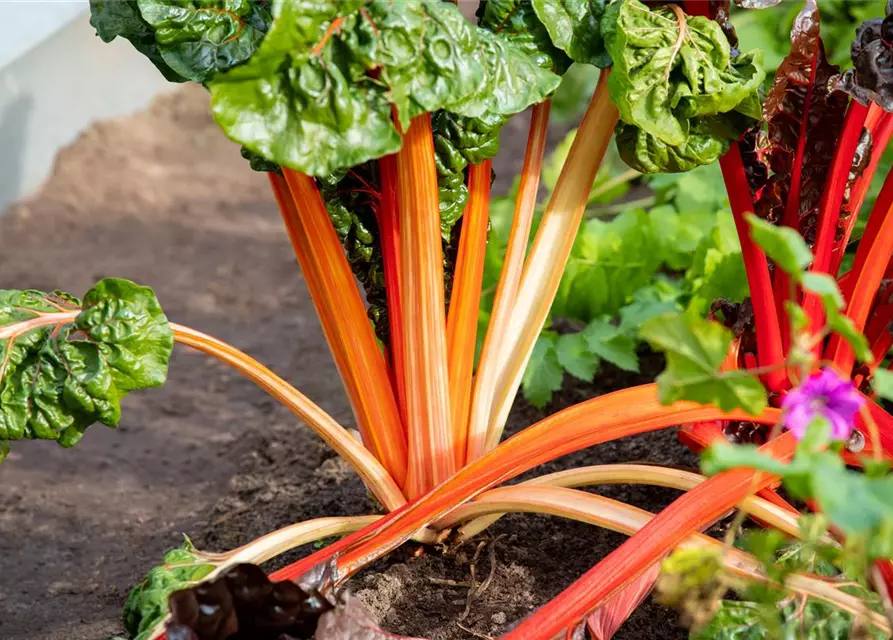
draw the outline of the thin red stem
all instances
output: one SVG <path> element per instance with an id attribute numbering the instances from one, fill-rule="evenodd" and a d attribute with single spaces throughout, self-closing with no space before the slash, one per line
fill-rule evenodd
<path id="1" fill-rule="evenodd" d="M 750 236 L 749 226 L 745 218 L 746 214 L 754 212 L 755 207 L 738 145 L 735 143 L 720 162 L 741 247 L 754 315 L 759 367 L 773 368 L 773 372 L 765 375 L 764 382 L 770 391 L 781 391 L 787 384 L 786 372 L 782 366 L 785 359 L 778 315 L 774 306 L 773 290 L 766 255 Z"/>
<path id="2" fill-rule="evenodd" d="M 865 326 L 872 304 L 875 300 L 893 251 L 893 180 L 893 171 L 885 181 L 882 189 L 869 217 L 869 222 L 874 223 L 872 235 L 864 237 L 857 250 L 855 265 L 853 271 L 854 275 L 850 281 L 851 292 L 846 309 L 846 314 L 860 332 Z M 850 344 L 836 335 L 832 335 L 826 353 L 826 358 L 831 360 L 842 373 L 849 374 L 855 362 L 855 356 Z"/>
<path id="3" fill-rule="evenodd" d="M 829 273 L 832 262 L 832 254 L 846 188 L 855 153 L 868 112 L 868 107 L 854 100 L 850 104 L 829 173 L 819 210 L 817 236 L 813 250 L 814 260 L 810 270 L 817 273 Z M 808 292 L 804 294 L 803 307 L 810 321 L 810 330 L 815 335 L 819 334 L 824 323 L 824 313 L 821 300 L 817 295 Z"/>
<path id="4" fill-rule="evenodd" d="M 711 478 L 684 494 L 649 521 L 647 525 L 617 548 L 563 592 L 524 621 L 504 638 L 514 640 L 538 640 L 551 637 L 578 623 L 589 611 L 599 606 L 633 580 L 655 562 L 708 523 L 718 518 L 749 495 L 777 480 L 772 476 L 746 469 L 734 469 Z M 763 447 L 762 451 L 782 460 L 792 457 L 796 442 L 791 434 L 785 433 L 779 438 Z"/>
<path id="5" fill-rule="evenodd" d="M 865 125 L 872 138 L 872 147 L 871 156 L 868 164 L 861 174 L 854 180 L 850 190 L 850 201 L 848 205 L 850 216 L 845 224 L 843 237 L 835 246 L 830 273 L 837 274 L 863 204 L 880 161 L 888 144 L 893 136 L 893 114 L 888 113 L 875 103 L 871 103 Z M 862 237 L 869 237 L 869 231 L 867 227 Z M 849 290 L 843 290 L 844 296 L 848 298 Z"/>

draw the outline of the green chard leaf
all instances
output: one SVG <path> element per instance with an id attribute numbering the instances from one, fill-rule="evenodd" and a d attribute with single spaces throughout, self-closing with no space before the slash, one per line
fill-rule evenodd
<path id="1" fill-rule="evenodd" d="M 575 62 L 591 64 L 601 68 L 610 67 L 611 57 L 606 50 L 602 30 L 601 21 L 605 12 L 606 0 L 532 0 L 532 6 L 542 24 L 544 24 L 554 45 L 561 49 Z"/>
<path id="2" fill-rule="evenodd" d="M 651 9 L 637 0 L 623 0 L 608 5 L 602 23 L 606 47 L 615 64 L 607 85 L 622 117 L 617 140 L 621 155 L 633 168 L 646 173 L 685 171 L 714 161 L 727 150 L 730 143 L 761 117 L 758 90 L 765 76 L 762 66 L 762 51 L 753 51 L 732 57 L 729 43 L 719 24 L 705 17 L 687 17 L 676 6 Z"/>
<path id="3" fill-rule="evenodd" d="M 199 1 L 167 0 L 138 0 L 138 6 L 143 19 L 153 28 L 159 52 L 167 65 L 182 77 L 197 82 L 203 82 L 218 72 L 224 71 L 247 61 L 253 54 L 264 37 L 271 21 L 270 16 L 262 4 L 251 0 L 203 0 Z"/>
<path id="4" fill-rule="evenodd" d="M 87 292 L 83 302 L 61 292 L 46 294 L 36 291 L 0 290 L 0 442 L 24 439 L 57 440 L 62 447 L 75 446 L 89 426 L 97 421 L 114 428 L 121 418 L 121 400 L 132 390 L 163 385 L 166 378 L 168 361 L 173 347 L 173 336 L 164 314 L 152 290 L 121 279 L 104 279 Z M 70 315 L 57 325 L 33 325 L 42 314 L 65 313 Z"/>
<path id="5" fill-rule="evenodd" d="M 90 0 L 91 17 L 90 23 L 96 30 L 98 36 L 105 42 L 112 42 L 117 36 L 129 40 L 134 48 L 149 59 L 169 82 L 185 82 L 188 78 L 182 76 L 171 68 L 164 59 L 156 40 L 153 28 L 141 15 L 137 0 Z"/>
<path id="6" fill-rule="evenodd" d="M 740 408 L 753 415 L 759 414 L 765 407 L 767 402 L 765 390 L 756 378 L 739 372 L 720 372 L 719 368 L 725 357 L 733 337 L 730 331 L 717 323 L 680 314 L 667 314 L 650 319 L 642 327 L 639 334 L 655 349 L 666 353 L 667 368 L 657 379 L 659 395 L 662 403 L 668 404 L 680 400 L 687 400 L 704 404 L 712 404 L 726 411 Z"/>
<path id="7" fill-rule="evenodd" d="M 123 617 L 124 627 L 132 640 L 152 640 L 152 632 L 166 617 L 169 611 L 168 598 L 173 592 L 186 588 L 203 579 L 213 570 L 214 566 L 202 562 L 188 538 L 183 545 L 166 553 L 162 564 L 151 569 L 141 581 L 131 591 L 124 606 Z"/>
<path id="8" fill-rule="evenodd" d="M 513 41 L 465 22 L 456 6 L 436 0 L 413 0 L 397 3 L 381 0 L 327 1 L 307 3 L 276 0 L 273 4 L 273 26 L 249 62 L 212 78 L 209 83 L 214 117 L 228 136 L 272 162 L 319 177 L 397 151 L 402 141 L 390 115 L 393 107 L 403 128 L 413 116 L 442 109 L 464 118 L 485 118 L 485 124 L 463 127 L 474 130 L 490 127 L 493 119 L 517 112 L 543 99 L 558 86 L 559 76 L 541 67 Z"/>
<path id="9" fill-rule="evenodd" d="M 563 74 L 572 62 L 564 52 L 553 44 L 548 30 L 538 17 L 534 7 L 530 0 L 482 0 L 477 11 L 478 23 L 480 27 L 501 35 L 512 41 L 540 67 Z"/>

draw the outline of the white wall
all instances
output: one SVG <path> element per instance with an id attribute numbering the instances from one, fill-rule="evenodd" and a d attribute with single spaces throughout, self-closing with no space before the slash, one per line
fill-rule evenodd
<path id="1" fill-rule="evenodd" d="M 25 2 L 0 2 L 0 20 L 5 34 L 0 40 L 0 214 L 12 202 L 34 193 L 49 176 L 57 150 L 73 142 L 82 131 L 95 121 L 128 114 L 144 108 L 159 92 L 173 89 L 149 61 L 135 51 L 127 41 L 120 39 L 108 44 L 101 42 L 90 25 L 86 2 L 46 2 L 31 0 Z"/>

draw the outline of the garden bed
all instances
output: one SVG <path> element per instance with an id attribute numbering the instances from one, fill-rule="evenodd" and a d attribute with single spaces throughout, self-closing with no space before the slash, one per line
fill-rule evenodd
<path id="1" fill-rule="evenodd" d="M 285 524 L 320 516 L 365 514 L 374 509 L 358 478 L 310 430 L 297 425 L 293 416 L 236 373 L 210 360 L 178 347 L 166 387 L 129 397 L 119 432 L 93 427 L 77 450 L 65 452 L 52 442 L 21 443 L 0 470 L 0 552 L 5 558 L 0 579 L 0 636 L 7 640 L 100 640 L 120 631 L 119 614 L 129 587 L 187 532 L 200 549 L 229 549 Z M 146 114 L 94 127 L 60 156 L 55 175 L 39 196 L 11 210 L 0 222 L 0 286 L 83 291 L 99 278 L 114 274 L 154 286 L 170 318 L 228 340 L 268 365 L 347 425 L 350 412 L 264 176 L 253 173 L 210 121 L 203 91 L 191 88 L 163 99 Z M 439 639 L 492 636 L 549 599 L 620 542 L 622 537 L 587 525 L 540 516 L 510 516 L 487 532 L 475 568 L 479 580 L 494 572 L 490 587 L 466 609 L 466 583 L 478 542 L 455 551 L 430 550 L 418 558 L 409 545 L 359 575 L 351 584 L 389 630 Z M 547 471 L 585 464 L 631 461 L 690 466 L 696 462 L 668 431 L 603 445 L 549 464 Z M 640 377 L 604 368 L 596 385 L 567 384 L 544 412 L 518 400 L 508 429 L 516 431 L 559 409 L 595 395 L 650 380 L 661 367 L 655 357 L 645 355 Z M 685 638 L 674 614 L 649 601 L 635 613 L 616 638 Z M 613 487 L 598 492 L 655 512 L 669 503 L 676 492 L 646 487 Z M 503 190 L 518 166 L 503 166 L 496 188 Z M 499 158 L 520 162 L 522 150 L 507 148 Z M 515 125 L 502 137 L 506 145 L 524 138 L 512 134 Z"/>

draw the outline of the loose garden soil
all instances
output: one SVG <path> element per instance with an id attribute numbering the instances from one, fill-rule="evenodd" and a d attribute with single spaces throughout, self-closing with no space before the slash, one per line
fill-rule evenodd
<path id="1" fill-rule="evenodd" d="M 356 476 L 306 427 L 238 374 L 196 353 L 177 348 L 166 387 L 135 394 L 125 402 L 124 418 L 117 432 L 95 425 L 75 450 L 64 450 L 49 442 L 13 443 L 11 456 L 0 468 L 0 638 L 7 640 L 102 640 L 121 631 L 119 614 L 129 588 L 187 533 L 199 548 L 224 551 L 284 525 L 313 517 L 368 514 L 374 507 Z M 37 197 L 13 207 L 0 221 L 0 288 L 64 289 L 80 295 L 101 276 L 123 276 L 154 287 L 169 317 L 229 341 L 277 371 L 343 423 L 350 424 L 350 412 L 264 177 L 251 171 L 207 116 L 207 96 L 199 89 L 185 89 L 160 99 L 147 113 L 94 126 L 60 155 L 52 178 Z M 582 524 L 541 516 L 517 515 L 503 518 L 481 539 L 489 542 L 476 563 L 477 575 L 494 574 L 489 588 L 466 608 L 467 588 L 443 584 L 467 582 L 477 542 L 449 552 L 402 548 L 355 578 L 350 585 L 390 631 L 442 640 L 495 636 L 550 598 L 621 542 L 622 536 Z M 666 431 L 599 446 L 545 466 L 540 473 L 586 464 L 632 461 L 691 466 L 697 461 Z M 593 386 L 569 382 L 544 412 L 518 400 L 509 421 L 515 432 L 560 409 L 590 397 L 651 380 L 661 366 L 657 358 L 644 353 L 641 376 L 604 368 Z M 615 637 L 632 640 L 686 638 L 675 615 L 649 600 Z M 519 167 L 526 124 L 518 117 L 504 137 L 496 190 L 504 190 Z M 642 487 L 595 488 L 600 493 L 656 512 L 670 502 L 676 492 Z"/>

